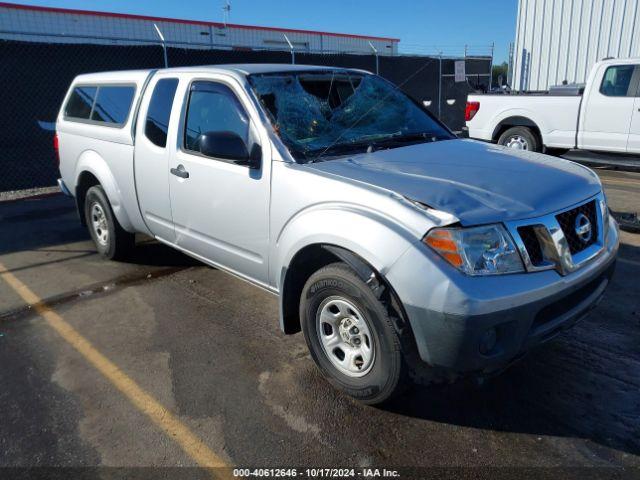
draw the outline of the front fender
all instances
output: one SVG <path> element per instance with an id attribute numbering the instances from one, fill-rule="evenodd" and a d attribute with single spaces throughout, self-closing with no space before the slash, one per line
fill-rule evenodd
<path id="1" fill-rule="evenodd" d="M 92 150 L 86 150 L 80 156 L 76 165 L 74 191 L 78 185 L 80 177 L 83 172 L 89 172 L 97 178 L 105 192 L 108 198 L 115 216 L 124 230 L 131 232 L 135 230 L 128 214 L 123 204 L 121 190 L 106 161 L 96 152 Z"/>
<path id="2" fill-rule="evenodd" d="M 295 255 L 307 246 L 314 245 L 334 245 L 355 253 L 381 274 L 384 275 L 397 259 L 422 235 L 429 229 L 429 220 L 425 217 L 424 230 L 418 233 L 401 224 L 396 220 L 375 210 L 355 205 L 345 204 L 323 204 L 308 208 L 299 213 L 287 223 L 278 236 L 272 248 L 272 281 L 281 292 L 285 274 Z"/>

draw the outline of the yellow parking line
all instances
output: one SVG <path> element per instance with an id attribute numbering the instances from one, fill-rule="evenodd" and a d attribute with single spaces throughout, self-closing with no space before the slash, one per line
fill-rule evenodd
<path id="1" fill-rule="evenodd" d="M 202 440 L 168 410 L 149 394 L 144 391 L 134 380 L 129 377 L 116 365 L 101 353 L 85 338 L 60 316 L 48 306 L 31 290 L 11 273 L 0 262 L 0 277 L 28 304 L 68 343 L 73 347 L 111 383 L 139 410 L 152 420 L 158 427 L 179 444 L 183 451 L 202 467 L 230 467 L 226 462 L 207 447 Z"/>

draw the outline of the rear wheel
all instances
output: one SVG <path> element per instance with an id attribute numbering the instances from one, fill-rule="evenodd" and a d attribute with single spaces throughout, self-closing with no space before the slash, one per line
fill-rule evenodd
<path id="1" fill-rule="evenodd" d="M 300 308 L 303 333 L 311 354 L 322 373 L 332 385 L 360 401 L 369 404 L 379 404 L 401 393 L 408 382 L 408 369 L 403 356 L 400 337 L 394 326 L 387 307 L 381 302 L 351 268 L 342 263 L 335 263 L 321 269 L 310 277 L 303 289 Z"/>
<path id="2" fill-rule="evenodd" d="M 501 134 L 497 143 L 506 147 L 518 150 L 523 150 L 527 151 L 540 152 L 542 147 L 537 135 L 528 127 L 511 127 Z"/>
<path id="3" fill-rule="evenodd" d="M 99 254 L 108 259 L 123 259 L 128 255 L 134 246 L 135 238 L 134 234 L 125 231 L 121 226 L 113 213 L 111 206 L 105 193 L 102 187 L 98 185 L 92 187 L 87 191 L 85 199 L 85 220 L 92 238 L 95 244 Z"/>

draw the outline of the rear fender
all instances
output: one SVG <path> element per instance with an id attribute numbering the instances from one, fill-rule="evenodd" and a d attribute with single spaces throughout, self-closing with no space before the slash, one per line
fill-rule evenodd
<path id="1" fill-rule="evenodd" d="M 81 154 L 77 163 L 75 177 L 74 191 L 78 184 L 80 177 L 83 172 L 89 172 L 95 176 L 104 190 L 108 198 L 115 216 L 123 229 L 129 232 L 134 232 L 135 230 L 123 204 L 121 192 L 117 182 L 105 160 L 96 152 L 92 150 L 86 150 Z"/>
<path id="2" fill-rule="evenodd" d="M 509 109 L 504 111 L 503 111 L 492 119 L 491 123 L 492 139 L 496 142 L 499 131 L 503 125 L 518 126 L 523 126 L 537 128 L 542 136 L 544 142 L 544 135 L 548 130 L 545 120 L 539 116 L 536 112 L 526 109 Z"/>

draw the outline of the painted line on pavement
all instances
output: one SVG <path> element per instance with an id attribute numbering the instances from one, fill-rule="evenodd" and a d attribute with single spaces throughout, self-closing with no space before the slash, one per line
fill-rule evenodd
<path id="1" fill-rule="evenodd" d="M 137 409 L 143 413 L 157 426 L 180 446 L 184 452 L 196 462 L 200 467 L 231 468 L 228 464 L 205 445 L 203 441 L 167 409 L 128 376 L 115 364 L 96 349 L 93 345 L 15 276 L 0 262 L 0 277 L 28 304 L 44 319 L 49 326 L 77 351 L 132 403 Z M 220 476 L 231 478 L 226 472 L 215 472 Z"/>

